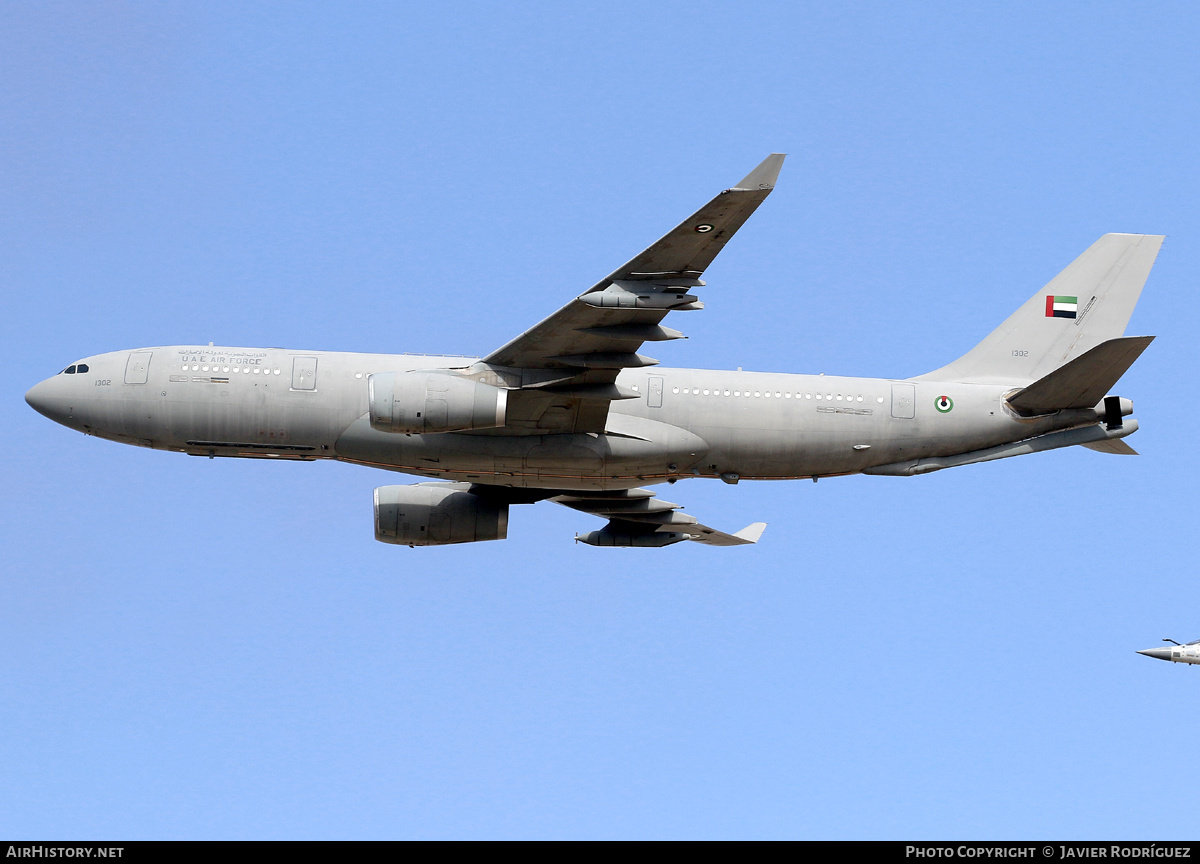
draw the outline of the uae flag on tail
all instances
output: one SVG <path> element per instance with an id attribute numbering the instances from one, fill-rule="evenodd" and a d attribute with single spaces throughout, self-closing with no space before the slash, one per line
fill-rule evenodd
<path id="1" fill-rule="evenodd" d="M 1077 314 L 1077 296 L 1046 295 L 1046 317 L 1054 317 L 1075 319 Z"/>

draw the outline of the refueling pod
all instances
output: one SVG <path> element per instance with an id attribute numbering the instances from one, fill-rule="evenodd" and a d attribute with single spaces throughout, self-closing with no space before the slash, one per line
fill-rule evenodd
<path id="1" fill-rule="evenodd" d="M 502 427 L 505 423 L 508 390 L 444 372 L 410 371 L 378 373 L 368 376 L 370 426 L 382 432 L 426 434 Z"/>
<path id="2" fill-rule="evenodd" d="M 656 532 L 648 531 L 635 533 L 631 532 L 613 531 L 606 528 L 576 535 L 575 540 L 591 546 L 604 547 L 662 547 L 692 539 L 687 533 L 677 532 Z"/>
<path id="3" fill-rule="evenodd" d="M 390 544 L 416 546 L 428 546 L 505 539 L 508 525 L 508 504 L 483 498 L 468 491 L 469 483 L 433 483 L 380 487 L 374 490 L 374 522 L 376 540 Z"/>

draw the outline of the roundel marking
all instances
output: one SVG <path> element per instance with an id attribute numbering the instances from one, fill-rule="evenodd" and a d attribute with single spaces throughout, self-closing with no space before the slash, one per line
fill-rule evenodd
<path id="1" fill-rule="evenodd" d="M 938 412 L 943 413 L 948 413 L 953 409 L 954 405 L 953 401 L 949 396 L 942 395 L 935 398 L 935 407 Z"/>
<path id="2" fill-rule="evenodd" d="M 703 223 L 695 227 L 695 231 L 698 233 L 706 233 L 711 232 L 715 227 L 711 224 Z"/>

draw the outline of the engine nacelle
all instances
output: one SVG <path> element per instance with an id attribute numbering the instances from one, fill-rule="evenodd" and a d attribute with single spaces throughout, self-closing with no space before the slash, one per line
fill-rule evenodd
<path id="1" fill-rule="evenodd" d="M 508 390 L 443 372 L 411 371 L 395 373 L 376 373 L 368 376 L 370 424 L 376 431 L 424 434 L 502 427 L 505 422 Z"/>
<path id="2" fill-rule="evenodd" d="M 441 483 L 378 487 L 374 492 L 374 522 L 376 540 L 398 545 L 427 546 L 505 539 L 508 525 L 508 504 L 491 501 L 470 493 L 460 486 Z"/>

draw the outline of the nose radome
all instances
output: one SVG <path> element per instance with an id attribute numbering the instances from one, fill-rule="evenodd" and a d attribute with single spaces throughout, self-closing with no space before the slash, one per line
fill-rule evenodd
<path id="1" fill-rule="evenodd" d="M 52 378 L 38 383 L 25 393 L 25 400 L 32 408 L 48 418 L 60 423 L 64 422 L 69 409 L 62 395 L 57 394 L 56 379 Z"/>
<path id="2" fill-rule="evenodd" d="M 44 415 L 49 416 L 48 405 L 48 387 L 46 381 L 42 381 L 29 389 L 25 395 L 25 401 L 35 410 Z"/>
<path id="3" fill-rule="evenodd" d="M 1171 660 L 1171 649 L 1165 648 L 1151 648 L 1153 649 L 1140 650 L 1137 653 L 1157 659 L 1164 660 Z"/>

